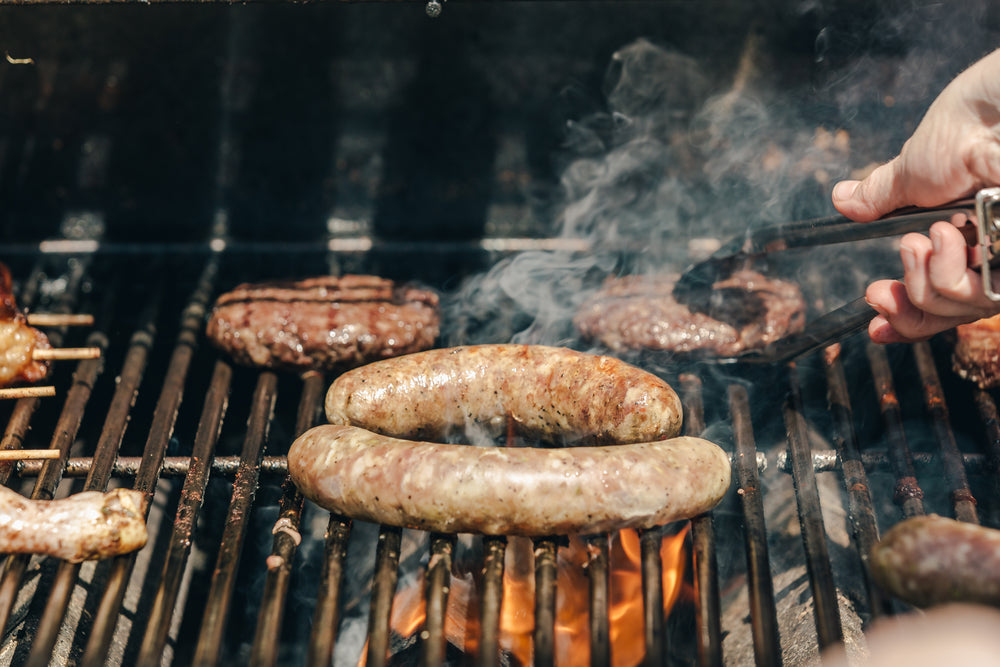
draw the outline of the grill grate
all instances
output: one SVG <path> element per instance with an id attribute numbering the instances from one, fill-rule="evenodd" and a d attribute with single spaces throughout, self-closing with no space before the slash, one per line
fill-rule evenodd
<path id="1" fill-rule="evenodd" d="M 402 530 L 382 526 L 373 551 L 347 557 L 354 542 L 365 540 L 348 519 L 329 517 L 319 576 L 305 586 L 296 576 L 316 554 L 300 544 L 310 538 L 306 517 L 311 511 L 288 479 L 285 460 L 277 447 L 322 420 L 322 401 L 329 378 L 312 371 L 296 379 L 254 372 L 255 389 L 237 391 L 237 370 L 213 351 L 204 353 L 212 372 L 202 372 L 198 352 L 206 309 L 219 284 L 220 256 L 208 259 L 181 311 L 180 322 L 167 364 L 154 363 L 165 344 L 159 320 L 171 317 L 162 289 L 136 316 L 134 329 L 118 350 L 107 335 L 95 330 L 86 342 L 106 349 L 104 359 L 80 361 L 68 384 L 50 444 L 63 455 L 58 463 L 26 462 L 0 470 L 5 484 L 32 483 L 34 498 L 61 496 L 60 486 L 82 479 L 86 491 L 129 482 L 158 502 L 172 529 L 156 535 L 142 555 L 153 564 L 136 567 L 137 555 L 122 556 L 98 567 L 7 556 L 0 585 L 0 611 L 16 664 L 49 665 L 53 654 L 95 666 L 115 655 L 147 665 L 165 655 L 183 663 L 222 664 L 238 660 L 257 665 L 282 664 L 295 649 L 307 665 L 326 665 L 334 655 L 346 611 L 357 609 L 356 593 L 346 599 L 347 576 L 359 558 L 372 560 L 366 665 L 392 665 L 392 608 L 402 572 L 414 564 Z M 719 559 L 732 551 L 732 540 L 743 540 L 754 661 L 763 666 L 783 659 L 782 601 L 775 595 L 762 474 L 772 469 L 793 479 L 819 649 L 843 639 L 844 625 L 838 601 L 840 572 L 833 570 L 817 477 L 832 472 L 842 477 L 858 570 L 863 574 L 884 506 L 869 475 L 891 473 L 894 498 L 905 517 L 926 511 L 918 474 L 966 521 L 979 520 L 970 477 L 996 471 L 1000 443 L 996 406 L 991 393 L 971 390 L 986 439 L 984 453 L 960 451 L 931 345 L 911 346 L 917 374 L 922 382 L 922 403 L 916 406 L 898 400 L 887 349 L 868 344 L 862 355 L 874 383 L 872 413 L 882 415 L 885 449 L 872 449 L 870 434 L 858 431 L 857 402 L 840 348 L 776 371 L 787 386 L 783 397 L 746 381 L 721 381 L 729 401 L 720 418 L 731 427 L 735 495 L 721 511 L 737 513 L 739 531 L 717 531 L 718 513 L 692 520 L 690 594 L 673 617 L 663 616 L 661 530 L 644 531 L 640 537 L 646 663 L 669 665 L 680 659 L 716 666 L 739 659 L 726 651 L 723 600 L 735 566 Z M 455 535 L 429 535 L 423 551 L 432 563 L 421 582 L 427 613 L 419 644 L 420 664 L 445 664 L 451 653 L 444 625 L 458 546 Z M 476 665 L 507 664 L 499 639 L 506 538 L 481 539 L 480 633 Z M 558 552 L 565 542 L 553 538 L 533 540 L 535 600 L 534 664 L 555 664 Z M 606 535 L 587 539 L 591 664 L 610 664 L 615 651 L 610 631 L 610 538 Z M 205 518 L 211 484 L 226 484 L 229 508 L 213 548 L 214 562 L 201 609 L 189 602 L 194 550 L 207 538 L 196 529 Z M 721 383 L 695 366 L 676 375 L 688 434 L 703 434 L 721 415 L 706 415 L 706 398 Z M 40 398 L 26 398 L 12 406 L 2 442 L 4 448 L 24 447 L 39 414 Z M 190 456 L 177 454 L 174 432 L 185 393 L 203 394 Z M 759 415 L 783 398 L 784 446 L 774 450 L 774 467 L 758 449 L 757 438 L 768 430 Z M 276 510 L 266 556 L 253 546 L 266 536 L 254 533 L 259 489 L 280 484 L 280 496 L 264 501 Z M 253 572 L 256 627 L 234 628 L 234 600 L 245 570 Z M 164 366 L 152 416 L 147 423 L 135 423 L 137 394 L 153 380 L 146 369 Z M 866 578 L 860 608 L 868 620 L 900 611 Z M 913 451 L 904 425 L 920 410 L 936 445 L 935 451 Z M 288 646 L 289 627 L 302 622 L 294 597 L 310 596 L 313 622 L 298 648 Z M 89 414 L 103 415 L 103 424 L 90 456 L 81 455 L 77 439 Z M 827 412 L 830 449 L 815 448 L 809 409 Z M 173 641 L 187 614 L 197 614 L 198 640 L 186 650 Z M 121 454 L 130 421 L 146 442 L 142 457 Z M 246 400 L 247 425 L 233 427 L 229 407 L 232 399 Z M 96 387 L 111 374 L 118 379 L 106 403 L 93 404 Z M 184 478 L 178 497 L 161 499 L 157 481 Z M 818 409 L 810 400 L 817 390 L 802 378 L 825 383 L 827 405 Z M 275 408 L 280 395 L 295 398 L 294 420 Z M 81 616 L 73 599 L 83 593 L 94 613 Z M 39 566 L 51 575 L 40 583 L 33 574 Z M 227 452 L 236 432 L 239 454 Z M 938 461 L 943 469 L 939 479 L 931 476 Z M 138 589 L 138 602 L 125 599 Z"/>

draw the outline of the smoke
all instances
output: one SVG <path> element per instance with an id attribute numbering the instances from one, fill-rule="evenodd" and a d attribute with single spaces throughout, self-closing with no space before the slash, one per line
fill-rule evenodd
<path id="1" fill-rule="evenodd" d="M 798 54 L 771 31 L 750 27 L 730 72 L 707 71 L 705 62 L 643 38 L 618 49 L 608 65 L 603 90 L 604 107 L 600 111 L 566 123 L 554 220 L 558 238 L 586 241 L 589 252 L 532 251 L 499 260 L 488 272 L 466 281 L 444 304 L 446 319 L 454 327 L 443 334 L 448 343 L 511 342 L 580 345 L 570 320 L 582 301 L 608 275 L 681 271 L 696 258 L 691 249 L 705 238 L 724 240 L 761 224 L 833 214 L 829 191 L 839 179 L 861 176 L 896 153 L 940 88 L 986 49 L 989 17 L 987 3 L 970 3 L 959 19 L 944 5 L 908 7 L 906 12 L 871 8 L 853 24 L 813 1 L 790 13 L 832 23 L 817 26 L 812 54 Z M 854 270 L 842 294 L 825 295 L 830 302 L 845 301 L 859 295 L 866 281 L 900 272 L 888 252 Z M 838 267 L 859 263 L 848 248 L 823 249 L 823 259 Z"/>

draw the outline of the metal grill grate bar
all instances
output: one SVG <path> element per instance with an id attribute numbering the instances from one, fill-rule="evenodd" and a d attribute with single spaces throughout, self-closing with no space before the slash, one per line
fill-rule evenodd
<path id="1" fill-rule="evenodd" d="M 242 452 L 240 468 L 235 481 L 219 552 L 208 595 L 208 601 L 194 660 L 196 664 L 215 664 L 220 657 L 223 637 L 236 581 L 236 576 L 247 531 L 251 509 L 259 478 L 259 467 L 267 440 L 276 400 L 278 379 L 275 373 L 267 371 L 260 374 L 255 391 Z"/>
<path id="2" fill-rule="evenodd" d="M 589 626 L 591 659 L 590 664 L 594 666 L 611 664 L 609 601 L 610 582 L 609 577 L 609 539 L 607 535 L 600 535 L 588 539 L 588 552 L 590 556 L 587 565 L 587 572 L 589 587 Z"/>
<path id="3" fill-rule="evenodd" d="M 483 583 L 480 612 L 480 625 L 481 631 L 479 656 L 476 664 L 480 667 L 497 667 L 500 663 L 499 631 L 506 549 L 506 539 L 502 537 L 486 537 L 483 543 L 484 554 Z"/>
<path id="4" fill-rule="evenodd" d="M 371 606 L 369 618 L 369 639 L 366 666 L 371 667 L 385 667 L 388 657 L 390 633 L 390 620 L 392 604 L 398 581 L 398 571 L 401 542 L 401 529 L 387 526 L 381 526 L 376 551 L 376 561 Z"/>
<path id="5" fill-rule="evenodd" d="M 945 476 L 950 488 L 956 518 L 961 521 L 978 524 L 979 520 L 975 500 L 970 489 L 960 453 L 950 426 L 950 417 L 930 346 L 926 341 L 912 345 L 924 388 L 927 409 L 931 417 L 940 450 Z"/>
<path id="6" fill-rule="evenodd" d="M 745 549 L 748 573 L 751 628 L 756 665 L 779 665 L 781 657 L 773 584 L 770 574 L 770 564 L 761 492 L 759 483 L 756 446 L 750 415 L 749 398 L 745 387 L 733 384 L 729 388 L 729 403 L 735 440 L 734 475 L 737 480 L 745 527 Z"/>
<path id="7" fill-rule="evenodd" d="M 351 522 L 334 515 L 330 519 L 327 530 L 325 554 L 306 662 L 309 667 L 328 667 L 332 660 L 339 621 L 339 608 L 340 594 L 346 556 L 351 529 Z"/>
<path id="8" fill-rule="evenodd" d="M 297 535 L 300 527 L 303 499 L 291 479 L 286 477 L 279 506 L 279 517 L 274 536 L 270 562 L 277 562 L 276 566 L 269 566 L 264 588 L 251 657 L 251 664 L 256 667 L 276 664 L 279 639 L 293 561 L 298 545 Z M 295 435 L 300 435 L 317 423 L 322 411 L 322 401 L 325 391 L 325 382 L 322 373 L 308 370 L 303 376 L 303 390 L 297 415 Z M 277 529 L 279 523 L 282 529 Z"/>
<path id="9" fill-rule="evenodd" d="M 456 540 L 455 535 L 432 534 L 430 539 L 431 545 L 431 558 L 426 577 L 426 618 L 425 633 L 422 646 L 422 665 L 440 665 L 445 663 L 447 641 L 445 633 L 445 623 L 453 553 L 455 548 Z"/>
<path id="10" fill-rule="evenodd" d="M 555 636 L 557 575 L 558 567 L 557 563 L 558 545 L 554 538 L 534 539 L 535 604 L 534 655 L 536 667 L 553 667 L 555 659 Z"/>
<path id="11" fill-rule="evenodd" d="M 164 566 L 139 653 L 138 664 L 154 664 L 159 658 L 166 642 L 185 567 L 190 554 L 194 527 L 201 509 L 209 477 L 210 466 L 226 410 L 231 383 L 232 369 L 227 363 L 216 362 L 209 389 L 206 395 L 190 459 L 191 465 L 184 483 Z"/>

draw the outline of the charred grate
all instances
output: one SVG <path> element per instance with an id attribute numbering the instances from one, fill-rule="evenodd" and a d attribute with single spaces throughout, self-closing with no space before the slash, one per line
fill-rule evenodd
<path id="1" fill-rule="evenodd" d="M 86 342 L 106 349 L 104 359 L 83 361 L 60 383 L 62 397 L 49 445 L 62 455 L 57 463 L 21 463 L 1 471 L 8 486 L 26 485 L 35 497 L 50 497 L 79 489 L 104 489 L 112 482 L 141 489 L 161 508 L 160 528 L 145 551 L 92 566 L 10 556 L 5 559 L 0 594 L 8 656 L 13 664 L 39 665 L 57 662 L 99 665 L 110 659 L 145 664 L 165 656 L 178 664 L 282 664 L 292 656 L 309 665 L 331 664 L 347 617 L 360 608 L 351 577 L 358 561 L 367 561 L 372 577 L 362 585 L 368 600 L 365 665 L 448 664 L 461 653 L 446 637 L 446 614 L 456 566 L 457 535 L 428 535 L 416 555 L 405 548 L 404 531 L 382 526 L 372 550 L 356 551 L 363 538 L 349 520 L 311 509 L 288 479 L 281 446 L 322 419 L 322 400 L 330 378 L 311 371 L 296 379 L 235 368 L 214 351 L 202 349 L 204 314 L 218 286 L 224 253 L 206 261 L 177 310 L 166 305 L 177 300 L 161 289 L 130 319 L 132 330 L 109 336 L 115 318 L 101 320 Z M 974 494 L 997 492 L 981 478 L 995 479 L 1000 441 L 996 404 L 991 393 L 950 384 L 930 343 L 888 350 L 854 339 L 803 362 L 768 371 L 781 385 L 720 377 L 709 367 L 693 366 L 669 376 L 683 398 L 687 434 L 707 434 L 733 452 L 733 493 L 716 512 L 690 521 L 688 590 L 669 615 L 663 613 L 661 530 L 640 534 L 645 664 L 791 664 L 782 627 L 787 601 L 776 591 L 772 532 L 766 507 L 769 475 L 792 479 L 815 636 L 812 653 L 845 638 L 840 571 L 833 561 L 819 480 L 836 475 L 852 532 L 854 567 L 865 582 L 855 610 L 864 622 L 902 610 L 866 578 L 868 550 L 878 541 L 879 524 L 941 508 L 967 521 L 979 520 Z M 477 653 L 460 658 L 482 666 L 512 664 L 500 641 L 506 537 L 479 539 L 481 581 Z M 557 561 L 563 538 L 533 540 L 534 629 L 531 637 L 534 665 L 556 664 Z M 591 664 L 611 664 L 615 650 L 609 627 L 610 535 L 588 537 L 587 606 Z M 398 637 L 390 622 L 402 575 L 424 560 L 432 564 L 419 577 L 427 617 L 413 637 Z M 1 446 L 10 450 L 45 435 L 41 399 L 28 397 L 11 406 Z M 750 657 L 730 643 L 726 606 L 735 573 L 745 579 Z M 963 451 L 948 408 L 957 390 L 973 398 L 958 420 L 977 415 L 983 451 Z M 780 414 L 780 447 L 761 450 L 757 442 L 774 440 L 762 415 Z M 208 512 L 223 515 L 223 529 L 212 536 L 197 530 Z M 327 518 L 321 546 L 305 524 L 308 512 Z M 192 622 L 199 632 L 194 642 L 177 642 L 177 631 Z M 925 443 L 910 445 L 915 417 L 921 419 Z M 252 595 L 254 620 L 247 628 L 241 602 Z M 126 430 L 144 442 L 141 455 L 129 450 Z M 907 354 L 909 371 L 901 371 L 888 354 Z M 78 300 L 71 285 L 61 307 L 69 312 Z M 84 424 L 101 421 L 92 447 Z M 895 375 L 903 372 L 907 391 L 897 395 Z M 136 397 L 149 391 L 147 416 Z M 879 423 L 877 429 L 854 414 L 859 410 Z M 192 584 L 192 569 L 203 568 L 201 584 Z M 200 550 L 211 554 L 209 561 L 194 563 Z M 190 453 L 176 451 L 190 434 Z M 195 604 L 191 586 L 205 587 Z M 182 407 L 184 395 L 201 399 Z M 273 511 L 266 523 L 253 515 Z M 724 404 L 707 398 L 722 393 Z M 252 581 L 250 594 L 237 592 Z"/>

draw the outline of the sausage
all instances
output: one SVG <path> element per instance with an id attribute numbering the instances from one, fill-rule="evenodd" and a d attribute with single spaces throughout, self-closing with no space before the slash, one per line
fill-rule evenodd
<path id="1" fill-rule="evenodd" d="M 698 438 L 684 437 L 628 445 L 550 449 L 527 447 L 482 447 L 401 440 L 348 425 L 321 425 L 308 431 L 293 442 L 288 454 L 289 475 L 305 497 L 328 510 L 359 520 L 431 531 L 534 536 L 600 533 L 628 527 L 646 528 L 696 516 L 711 509 L 721 500 L 730 484 L 730 463 L 727 454 L 713 443 Z"/>
<path id="2" fill-rule="evenodd" d="M 473 430 L 483 430 L 486 436 L 496 438 L 511 425 L 523 437 L 555 444 L 605 445 L 657 441 L 678 435 L 683 415 L 680 400 L 670 385 L 656 376 L 611 357 L 586 354 L 563 348 L 534 345 L 501 344 L 469 346 L 431 350 L 377 362 L 344 373 L 331 384 L 325 403 L 328 420 L 334 424 L 349 424 L 394 437 L 437 441 Z"/>
<path id="3" fill-rule="evenodd" d="M 131 552 L 145 545 L 147 537 L 143 508 L 145 501 L 142 492 L 126 489 L 118 489 L 105 493 L 91 491 L 79 493 L 57 500 L 30 500 L 0 485 L 0 553 L 35 553 L 49 555 L 72 562 L 109 557 Z"/>
<path id="4" fill-rule="evenodd" d="M 873 578 L 887 592 L 915 606 L 924 607 L 947 602 L 973 602 L 1000 606 L 1000 531 L 935 515 L 926 515 L 905 520 L 892 527 L 873 548 L 870 561 Z"/>

